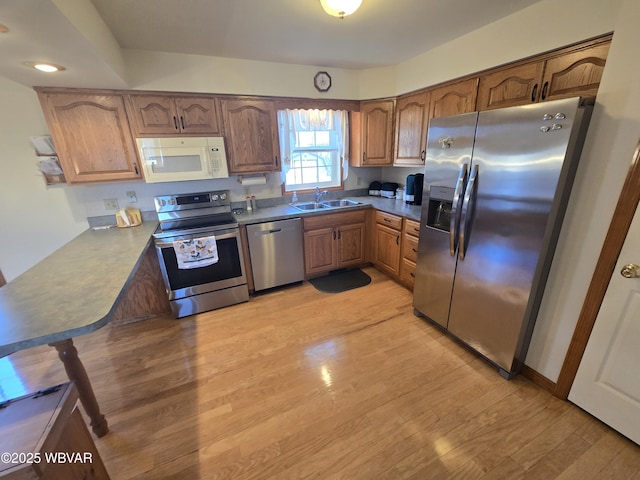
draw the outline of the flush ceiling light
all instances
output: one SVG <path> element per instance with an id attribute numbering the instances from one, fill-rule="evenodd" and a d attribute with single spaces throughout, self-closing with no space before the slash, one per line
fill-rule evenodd
<path id="1" fill-rule="evenodd" d="M 319 0 L 324 10 L 330 15 L 338 17 L 343 19 L 345 15 L 346 16 L 352 14 L 361 6 L 362 0 Z"/>
<path id="2" fill-rule="evenodd" d="M 66 70 L 63 66 L 50 63 L 29 61 L 24 63 L 25 65 L 36 69 L 43 72 L 50 73 Z"/>

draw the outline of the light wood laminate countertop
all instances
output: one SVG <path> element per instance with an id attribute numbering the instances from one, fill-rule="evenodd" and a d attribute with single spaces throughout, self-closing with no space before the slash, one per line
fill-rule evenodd
<path id="1" fill-rule="evenodd" d="M 139 226 L 128 228 L 114 228 L 103 230 L 87 230 L 0 289 L 0 357 L 23 349 L 64 340 L 94 331 L 108 323 L 120 299 L 128 286 L 145 251 L 150 244 L 157 222 L 144 222 Z"/>

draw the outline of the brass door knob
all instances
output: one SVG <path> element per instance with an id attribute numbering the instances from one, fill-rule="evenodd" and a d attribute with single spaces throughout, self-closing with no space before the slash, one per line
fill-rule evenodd
<path id="1" fill-rule="evenodd" d="M 640 266 L 639 266 L 635 264 L 627 264 L 622 268 L 621 272 L 620 272 L 623 277 L 628 278 L 636 278 L 640 277 Z"/>

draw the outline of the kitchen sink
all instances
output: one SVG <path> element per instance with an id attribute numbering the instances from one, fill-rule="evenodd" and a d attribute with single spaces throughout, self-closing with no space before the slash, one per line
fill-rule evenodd
<path id="1" fill-rule="evenodd" d="M 356 201 L 345 199 L 339 200 L 331 200 L 318 203 L 316 202 L 309 202 L 294 204 L 290 204 L 295 208 L 302 211 L 312 211 L 331 208 L 347 207 L 350 206 L 361 205 L 361 203 Z"/>
<path id="2" fill-rule="evenodd" d="M 325 205 L 329 207 L 343 207 L 350 206 L 359 205 L 362 203 L 355 201 L 346 199 L 342 199 L 340 200 L 333 200 L 322 202 Z"/>
<path id="3" fill-rule="evenodd" d="M 292 204 L 293 207 L 303 211 L 310 211 L 329 208 L 328 206 L 323 203 L 309 202 L 305 202 L 307 203 L 299 203 L 294 205 Z"/>

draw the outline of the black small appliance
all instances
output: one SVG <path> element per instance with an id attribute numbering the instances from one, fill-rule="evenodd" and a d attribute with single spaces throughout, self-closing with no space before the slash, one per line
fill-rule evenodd
<path id="1" fill-rule="evenodd" d="M 423 188 L 424 174 L 419 173 L 417 174 L 412 174 L 408 175 L 406 182 L 405 193 L 405 203 L 412 205 L 421 205 L 422 201 Z"/>

